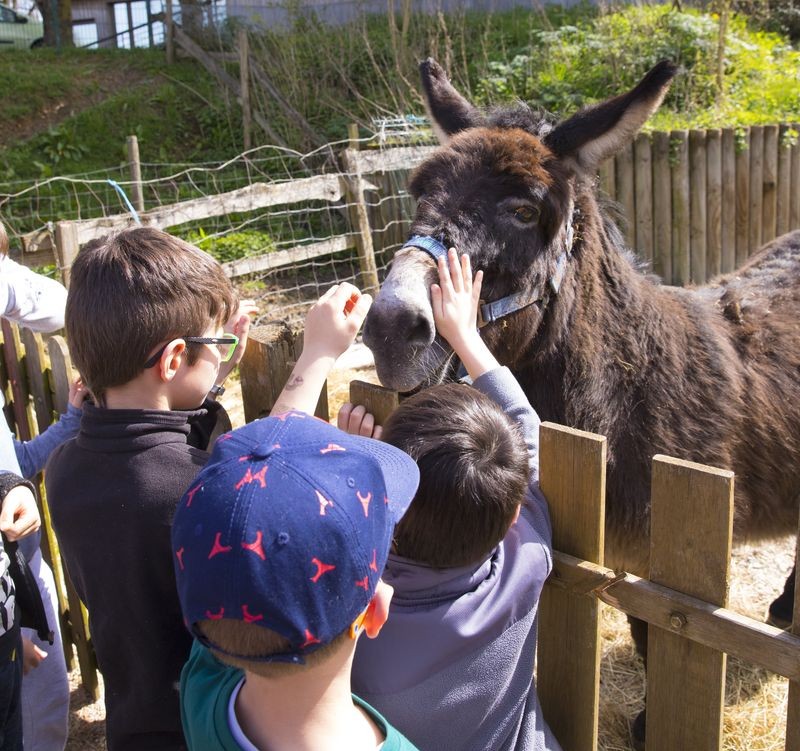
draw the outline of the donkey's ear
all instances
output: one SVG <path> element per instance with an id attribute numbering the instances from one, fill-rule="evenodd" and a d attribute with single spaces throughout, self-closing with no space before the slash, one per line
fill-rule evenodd
<path id="1" fill-rule="evenodd" d="M 436 135 L 441 144 L 446 144 L 454 133 L 482 124 L 483 119 L 478 110 L 456 91 L 449 81 L 443 68 L 431 57 L 419 64 L 426 109 Z"/>
<path id="2" fill-rule="evenodd" d="M 599 164 L 618 151 L 631 140 L 654 111 L 659 107 L 677 70 L 677 66 L 665 59 L 651 69 L 636 87 L 627 93 L 582 110 L 556 127 L 543 139 L 548 147 L 559 156 L 573 159 L 581 169 L 589 171 L 596 169 Z"/>

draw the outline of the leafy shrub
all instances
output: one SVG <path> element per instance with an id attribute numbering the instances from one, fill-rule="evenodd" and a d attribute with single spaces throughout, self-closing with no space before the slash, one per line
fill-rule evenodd
<path id="1" fill-rule="evenodd" d="M 654 128 L 744 125 L 787 120 L 800 115 L 800 56 L 783 37 L 773 33 L 748 29 L 743 17 L 733 17 L 729 24 L 725 51 L 724 96 L 718 106 L 716 81 L 718 17 L 697 11 L 676 12 L 669 6 L 630 6 L 620 11 L 549 31 L 533 30 L 531 45 L 508 62 L 491 62 L 490 73 L 478 82 L 476 99 L 482 104 L 519 98 L 549 111 L 567 115 L 579 107 L 633 87 L 656 62 L 667 57 L 681 66 L 682 73 L 676 78 L 660 111 L 649 123 Z"/>
<path id="2" fill-rule="evenodd" d="M 276 249 L 274 241 L 269 234 L 255 230 L 244 230 L 219 236 L 209 235 L 201 228 L 185 234 L 184 239 L 210 254 L 221 263 L 225 263 L 243 258 L 257 256 L 269 253 Z"/>

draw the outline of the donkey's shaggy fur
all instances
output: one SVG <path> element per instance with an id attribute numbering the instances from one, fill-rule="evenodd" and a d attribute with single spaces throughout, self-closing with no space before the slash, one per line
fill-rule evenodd
<path id="1" fill-rule="evenodd" d="M 607 565 L 646 572 L 652 456 L 659 453 L 735 470 L 735 531 L 738 536 L 766 537 L 797 530 L 800 483 L 800 231 L 781 237 L 753 256 L 744 268 L 693 290 L 670 287 L 641 272 L 595 195 L 596 166 L 631 139 L 661 101 L 675 70 L 667 63 L 658 64 L 633 91 L 581 112 L 558 126 L 544 123 L 525 107 L 483 115 L 456 93 L 435 61 L 421 66 L 429 111 L 446 145 L 417 169 L 409 187 L 419 202 L 411 233 L 438 236 L 470 256 L 474 268 L 485 270 L 483 297 L 489 301 L 546 283 L 568 241 L 570 224 L 575 235 L 560 292 L 483 328 L 483 336 L 500 361 L 512 368 L 541 418 L 603 434 L 608 438 L 607 507 Z M 435 333 L 428 292 L 436 274 L 432 259 L 417 249 L 399 252 L 367 319 L 364 338 L 374 353 L 380 380 L 403 391 L 445 377 L 453 352 Z"/>

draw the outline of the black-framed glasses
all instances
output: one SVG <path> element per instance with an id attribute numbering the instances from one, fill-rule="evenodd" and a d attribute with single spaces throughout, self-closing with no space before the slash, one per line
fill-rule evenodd
<path id="1" fill-rule="evenodd" d="M 186 336 L 180 337 L 187 345 L 192 344 L 201 344 L 216 345 L 220 354 L 221 363 L 227 362 L 232 358 L 240 339 L 234 334 L 226 334 L 221 337 L 200 337 Z M 145 362 L 143 368 L 148 369 L 154 366 L 160 359 L 169 342 L 167 342 L 150 358 Z"/>

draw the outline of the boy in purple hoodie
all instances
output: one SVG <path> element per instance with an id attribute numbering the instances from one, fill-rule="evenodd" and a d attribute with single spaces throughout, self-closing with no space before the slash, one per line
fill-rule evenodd
<path id="1" fill-rule="evenodd" d="M 411 506 L 395 530 L 395 541 L 383 577 L 395 589 L 388 620 L 377 639 L 359 642 L 353 667 L 353 689 L 420 748 L 453 751 L 557 750 L 561 748 L 543 719 L 533 676 L 536 641 L 538 600 L 552 566 L 551 533 L 547 505 L 538 485 L 538 418 L 511 372 L 496 361 L 475 328 L 482 275 L 479 271 L 473 284 L 468 256 L 462 256 L 460 267 L 455 250 L 439 260 L 440 285 L 432 285 L 432 303 L 437 331 L 452 347 L 472 379 L 472 386 L 449 384 L 432 387 L 404 401 L 383 427 L 383 439 L 413 456 L 420 468 L 420 485 Z M 363 410 L 346 407 L 339 416 L 339 426 L 351 432 L 370 432 Z"/>

